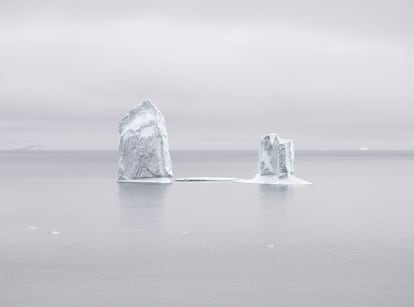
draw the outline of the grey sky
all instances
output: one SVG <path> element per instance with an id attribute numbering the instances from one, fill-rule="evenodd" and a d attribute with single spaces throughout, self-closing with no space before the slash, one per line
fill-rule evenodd
<path id="1" fill-rule="evenodd" d="M 282 137 L 294 138 L 297 148 L 356 148 L 360 147 L 413 149 L 414 125 L 413 119 L 414 27 L 412 1 L 203 1 L 0 1 L 0 150 L 42 141 L 48 149 L 116 149 L 118 140 L 117 122 L 132 106 L 150 97 L 165 115 L 170 136 L 170 144 L 173 149 L 192 148 L 236 148 L 256 149 L 260 134 L 278 131 Z"/>

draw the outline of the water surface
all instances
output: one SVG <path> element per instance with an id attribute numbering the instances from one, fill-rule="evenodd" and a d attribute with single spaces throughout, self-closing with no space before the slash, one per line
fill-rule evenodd
<path id="1" fill-rule="evenodd" d="M 115 153 L 97 152 L 43 152 L 39 153 L 0 153 L 0 307 L 29 306 L 34 307 L 57 306 L 161 306 L 414 306 L 414 200 L 414 158 L 410 156 L 299 156 L 296 167 L 298 177 L 314 182 L 312 186 L 284 187 L 218 182 L 177 182 L 171 185 L 137 184 L 116 184 L 117 159 Z M 256 154 L 246 153 L 182 152 L 173 154 L 175 176 L 179 177 L 202 176 L 231 177 L 252 177 L 256 170 Z"/>

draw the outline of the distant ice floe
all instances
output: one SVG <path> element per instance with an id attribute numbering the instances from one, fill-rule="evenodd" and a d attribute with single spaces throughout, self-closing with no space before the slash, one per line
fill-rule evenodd
<path id="1" fill-rule="evenodd" d="M 44 144 L 40 143 L 36 143 L 34 144 L 30 144 L 22 146 L 17 147 L 12 149 L 12 151 L 40 151 L 44 150 Z"/>
<path id="2" fill-rule="evenodd" d="M 190 235 L 190 232 L 186 231 L 181 231 L 183 232 L 170 232 L 169 234 L 172 236 L 179 236 L 177 235 L 182 236 Z"/>
<path id="3" fill-rule="evenodd" d="M 49 234 L 54 235 L 58 235 L 61 233 L 59 231 L 53 230 L 49 232 L 51 233 Z"/>

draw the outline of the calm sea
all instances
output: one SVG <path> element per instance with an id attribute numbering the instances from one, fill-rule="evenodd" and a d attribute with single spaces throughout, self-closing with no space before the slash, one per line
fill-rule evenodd
<path id="1" fill-rule="evenodd" d="M 114 152 L 56 152 L 10 153 L 2 152 L 0 158 L 0 307 L 28 306 L 33 307 L 86 307 L 247 306 L 328 306 L 353 307 L 414 306 L 414 156 L 372 155 L 298 155 L 295 172 L 298 177 L 313 182 L 310 186 L 282 187 L 224 182 L 177 182 L 170 185 L 142 184 L 120 184 L 116 183 L 117 157 Z M 251 177 L 256 173 L 256 154 L 242 152 L 173 152 L 173 166 L 176 177 L 200 176 Z"/>

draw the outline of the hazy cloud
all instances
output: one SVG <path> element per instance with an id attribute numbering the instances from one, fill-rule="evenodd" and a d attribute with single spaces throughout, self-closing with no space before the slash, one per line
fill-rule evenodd
<path id="1" fill-rule="evenodd" d="M 255 148 L 258 135 L 272 131 L 294 138 L 298 147 L 398 147 L 413 148 L 409 140 L 414 136 L 412 119 L 414 91 L 412 87 L 414 69 L 412 3 L 408 1 L 302 1 L 283 2 L 271 1 L 150 1 L 8 1 L 0 3 L 0 97 L 1 149 L 32 142 L 44 142 L 48 148 L 75 149 L 115 149 L 117 144 L 117 121 L 129 108 L 145 98 L 152 98 L 165 114 L 173 148 Z"/>

